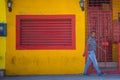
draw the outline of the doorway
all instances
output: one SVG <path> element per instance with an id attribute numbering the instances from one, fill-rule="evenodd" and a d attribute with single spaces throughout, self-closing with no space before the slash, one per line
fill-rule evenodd
<path id="1" fill-rule="evenodd" d="M 114 57 L 113 50 L 113 29 L 112 24 L 113 26 L 112 21 L 112 0 L 87 0 L 87 9 L 86 13 L 87 25 L 86 32 L 87 36 L 89 36 L 91 31 L 96 31 L 96 35 L 97 45 L 98 45 L 103 49 L 97 48 L 96 52 L 96 56 L 98 63 L 99 66 L 102 71 L 108 73 L 117 73 L 118 71 L 118 59 L 117 61 L 113 60 L 113 55 Z M 89 70 L 91 72 L 95 72 L 95 71 L 92 65 L 91 66 Z"/>

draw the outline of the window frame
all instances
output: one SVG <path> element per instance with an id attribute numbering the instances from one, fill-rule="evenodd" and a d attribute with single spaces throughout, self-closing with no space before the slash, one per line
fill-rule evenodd
<path id="1" fill-rule="evenodd" d="M 74 49 L 72 50 L 76 49 L 76 43 L 75 28 L 75 15 L 17 15 L 16 18 L 16 49 L 19 50 L 61 50 L 59 49 L 66 50 L 71 50 Z M 20 31 L 20 25 L 21 27 L 20 22 L 22 19 L 63 19 L 64 18 L 70 18 L 71 20 L 72 26 L 71 24 L 72 28 L 72 46 L 24 46 L 20 45 L 20 36 L 21 32 Z"/>

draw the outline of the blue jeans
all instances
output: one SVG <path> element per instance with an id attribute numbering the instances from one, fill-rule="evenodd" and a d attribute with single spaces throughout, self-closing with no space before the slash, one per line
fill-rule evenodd
<path id="1" fill-rule="evenodd" d="M 87 62 L 84 69 L 84 74 L 86 74 L 89 66 L 91 63 L 92 62 L 94 67 L 98 74 L 101 74 L 101 70 L 99 69 L 98 64 L 96 58 L 95 52 L 93 51 L 88 51 L 88 55 Z"/>

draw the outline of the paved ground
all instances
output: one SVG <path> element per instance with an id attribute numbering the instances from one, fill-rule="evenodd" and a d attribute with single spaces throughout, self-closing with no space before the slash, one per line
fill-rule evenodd
<path id="1" fill-rule="evenodd" d="M 119 75 L 117 74 L 115 75 L 106 75 L 102 76 L 94 75 L 87 76 L 79 75 L 50 75 L 36 76 L 14 76 L 4 77 L 0 77 L 0 80 L 120 80 L 120 73 Z"/>

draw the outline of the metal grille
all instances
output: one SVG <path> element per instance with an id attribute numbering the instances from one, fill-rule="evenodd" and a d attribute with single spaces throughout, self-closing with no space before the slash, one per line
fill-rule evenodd
<path id="1" fill-rule="evenodd" d="M 112 71 L 117 70 L 118 64 L 117 62 L 113 62 L 112 57 L 112 51 L 113 35 L 112 19 L 112 9 L 111 0 L 87 0 L 87 26 L 86 30 L 87 28 L 87 33 L 85 34 L 90 35 L 91 30 L 92 31 L 96 31 L 96 37 L 97 43 L 101 48 L 101 49 L 97 47 L 96 55 L 98 62 L 100 68 L 106 72 L 107 71 Z M 94 72 L 94 67 L 93 69 L 92 64 L 89 70 L 90 72 Z M 102 51 L 105 50 L 105 52 Z M 118 29 L 117 27 L 116 29 Z M 116 40 L 118 40 L 117 38 Z"/>
<path id="2" fill-rule="evenodd" d="M 96 31 L 97 37 L 96 35 L 97 43 L 103 50 L 102 50 L 98 48 L 97 49 L 97 59 L 99 62 L 108 61 L 112 61 L 112 22 L 111 11 L 94 10 L 89 10 L 88 13 L 89 13 L 88 16 L 88 30 L 87 30 L 88 32 L 86 33 L 90 33 L 92 31 Z M 106 52 L 105 54 L 103 51 L 104 49 Z M 91 34 L 87 34 L 89 35 Z"/>
<path id="3" fill-rule="evenodd" d="M 111 4 L 111 0 L 88 0 L 88 5 L 91 6 L 102 6 L 104 4 Z"/>
<path id="4" fill-rule="evenodd" d="M 74 31 L 75 26 L 74 22 L 75 24 L 75 18 L 72 14 L 71 16 L 17 16 L 18 23 L 17 27 L 18 31 L 17 33 L 19 32 L 18 36 L 17 34 L 18 40 L 20 42 L 17 42 L 18 44 L 17 48 L 20 49 L 75 49 L 75 31 Z"/>
<path id="5" fill-rule="evenodd" d="M 112 10 L 112 9 L 111 5 L 112 7 L 111 0 L 87 0 L 88 7 L 87 5 L 88 10 L 100 10 L 107 11 Z"/>
<path id="6" fill-rule="evenodd" d="M 97 60 L 100 62 L 107 62 L 112 61 L 112 16 L 111 5 L 110 7 L 111 3 L 111 0 L 88 0 L 88 11 L 87 9 L 88 15 L 88 24 L 87 31 L 88 35 L 90 35 L 89 33 L 92 31 L 96 31 L 97 37 L 96 35 L 97 43 L 103 50 L 100 50 L 102 49 L 97 48 L 96 56 L 97 54 Z M 105 53 L 102 51 L 104 50 L 106 51 Z"/>

